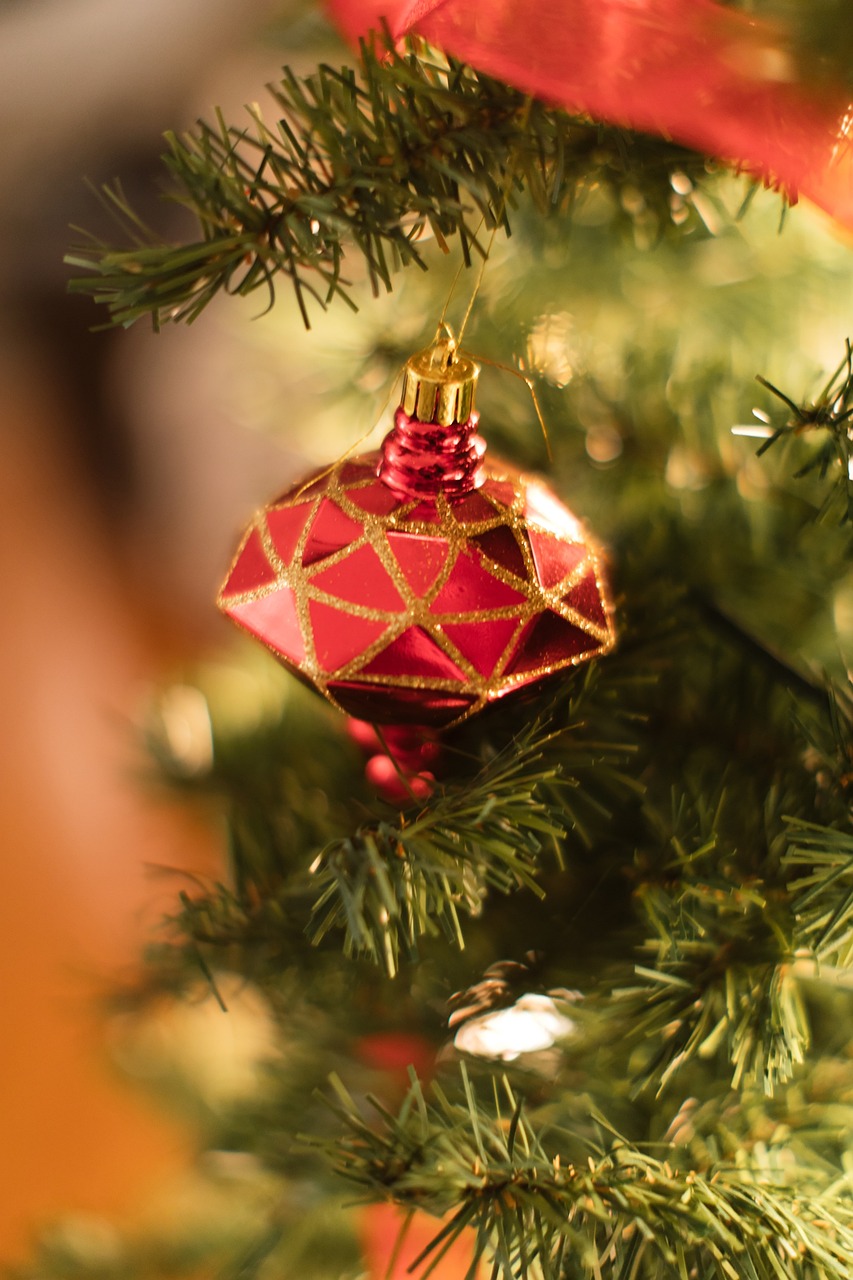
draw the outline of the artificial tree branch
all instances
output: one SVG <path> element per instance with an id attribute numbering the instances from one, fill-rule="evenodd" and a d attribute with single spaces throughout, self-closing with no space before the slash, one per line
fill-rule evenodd
<path id="1" fill-rule="evenodd" d="M 354 831 L 336 836 L 317 847 L 311 825 L 295 822 L 289 810 L 281 813 L 281 767 L 267 751 L 247 764 L 237 752 L 233 783 L 220 775 L 212 785 L 232 791 L 226 808 L 233 884 L 213 886 L 207 893 L 186 895 L 172 925 L 191 946 L 215 952 L 267 953 L 269 963 L 292 954 L 300 924 L 316 946 L 330 934 L 341 933 L 345 953 L 367 956 L 393 975 L 403 959 L 415 959 L 420 939 L 442 933 L 456 945 L 464 945 L 462 917 L 480 915 L 488 892 L 508 893 L 523 886 L 541 895 L 537 879 L 548 856 L 559 864 L 566 846 L 586 844 L 588 824 L 596 815 L 605 819 L 615 798 L 636 794 L 637 784 L 622 768 L 635 748 L 628 725 L 630 710 L 620 702 L 633 676 L 591 665 L 562 688 L 555 689 L 526 727 L 509 733 L 480 760 L 457 745 L 456 770 L 424 802 L 365 821 Z M 305 801 L 292 783 L 286 795 L 298 818 Z M 259 789 L 267 799 L 263 824 L 254 821 Z M 244 795 L 245 777 L 252 777 L 251 791 Z"/>
<path id="2" fill-rule="evenodd" d="M 156 327 L 167 321 L 192 321 L 220 291 L 244 295 L 260 290 L 272 306 L 279 277 L 289 280 L 306 326 L 311 301 L 323 309 L 336 297 L 354 305 L 345 270 L 344 253 L 360 257 L 374 292 L 391 289 L 394 272 L 409 264 L 425 266 L 420 242 L 429 231 L 441 247 L 458 235 L 465 261 L 485 250 L 477 236 L 505 219 L 523 188 L 543 213 L 567 213 L 583 191 L 600 188 L 611 193 L 615 215 L 660 234 L 673 224 L 673 208 L 679 206 L 678 225 L 690 229 L 699 221 L 688 195 L 708 177 L 706 158 L 670 142 L 599 124 L 550 108 L 493 79 L 410 40 L 400 52 L 387 37 L 362 46 L 359 70 L 321 65 L 315 74 L 300 80 L 289 69 L 270 91 L 278 120 L 272 127 L 252 108 L 248 126 L 228 125 L 220 114 L 183 135 L 167 134 L 170 199 L 186 207 L 198 221 L 195 239 L 172 245 L 143 223 L 117 184 L 104 190 L 104 199 L 121 226 L 125 244 L 113 245 L 86 235 L 67 259 L 81 273 L 70 280 L 71 291 L 90 294 L 108 310 L 111 324 L 128 325 L 148 314 Z"/>
<path id="3" fill-rule="evenodd" d="M 827 381 L 814 401 L 797 402 L 762 376 L 757 375 L 757 381 L 787 407 L 788 413 L 783 424 L 768 428 L 768 437 L 757 450 L 759 456 L 780 440 L 801 438 L 809 448 L 808 456 L 795 472 L 796 480 L 816 473 L 822 482 L 830 477 L 831 485 L 820 512 L 828 511 L 835 500 L 840 500 L 842 524 L 853 520 L 853 348 L 848 338 L 844 357 Z"/>
<path id="4" fill-rule="evenodd" d="M 334 1080 L 337 1113 L 345 1132 L 337 1141 L 318 1142 L 339 1173 L 369 1201 L 390 1201 L 446 1219 L 418 1261 L 434 1266 L 452 1242 L 468 1229 L 473 1235 L 468 1278 L 474 1276 L 480 1258 L 490 1258 L 494 1275 L 509 1280 L 536 1273 L 546 1280 L 607 1274 L 617 1280 L 653 1280 L 700 1275 L 722 1280 L 846 1280 L 853 1249 L 853 1209 L 846 1180 L 824 1169 L 792 1169 L 786 1182 L 747 1162 L 736 1167 L 685 1168 L 683 1153 L 673 1146 L 654 1154 L 623 1139 L 599 1118 L 600 1143 L 553 1124 L 540 1130 L 524 1117 L 522 1102 L 506 1081 L 493 1080 L 493 1100 L 487 1105 L 479 1100 L 463 1065 L 460 1089 L 451 1096 L 435 1085 L 429 1102 L 416 1079 L 396 1116 L 371 1098 L 379 1117 L 369 1124 L 341 1084 Z"/>

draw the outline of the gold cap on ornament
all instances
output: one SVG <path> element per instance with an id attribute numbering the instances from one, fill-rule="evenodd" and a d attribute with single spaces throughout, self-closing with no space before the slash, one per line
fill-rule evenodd
<path id="1" fill-rule="evenodd" d="M 445 332 L 429 346 L 410 358 L 404 369 L 401 406 L 407 415 L 422 422 L 431 422 L 444 426 L 467 421 L 473 412 L 476 383 L 480 372 L 480 366 L 458 351 L 455 340 L 446 327 L 442 326 Z"/>

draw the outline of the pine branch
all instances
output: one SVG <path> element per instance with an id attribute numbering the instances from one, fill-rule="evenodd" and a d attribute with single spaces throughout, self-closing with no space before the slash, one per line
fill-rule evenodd
<path id="1" fill-rule="evenodd" d="M 272 129 L 253 108 L 250 127 L 228 126 L 221 116 L 180 137 L 168 133 L 165 162 L 172 183 L 171 199 L 188 208 L 198 221 L 199 237 L 185 245 L 170 245 L 142 222 L 116 184 L 103 197 L 120 224 L 125 242 L 120 248 L 87 236 L 66 260 L 83 273 L 70 281 L 71 291 L 90 294 L 107 308 L 112 324 L 128 325 L 147 313 L 155 323 L 194 320 L 218 292 L 245 295 L 260 289 L 273 305 L 278 276 L 290 281 L 305 324 L 309 324 L 309 301 L 324 309 L 337 297 L 354 306 L 344 271 L 344 251 L 350 249 L 363 259 L 373 292 L 392 289 L 392 275 L 404 265 L 425 266 L 419 241 L 429 230 L 442 248 L 457 234 L 465 261 L 482 252 L 481 231 L 502 222 L 524 188 L 542 213 L 568 212 L 582 191 L 595 187 L 611 194 L 616 216 L 643 227 L 647 239 L 676 224 L 689 229 L 698 222 L 689 194 L 707 178 L 706 159 L 673 143 L 590 122 L 547 107 L 470 68 L 408 44 L 401 54 L 387 37 L 384 43 L 363 47 L 359 72 L 324 65 L 303 81 L 287 69 L 280 84 L 270 87 L 279 119 Z"/>
<path id="2" fill-rule="evenodd" d="M 792 1076 L 795 1066 L 803 1061 L 810 1039 L 808 1020 L 797 981 L 790 967 L 795 953 L 792 909 L 783 879 L 776 875 L 768 858 L 762 871 L 747 872 L 735 853 L 714 833 L 720 828 L 723 799 L 714 811 L 699 812 L 694 826 L 689 805 L 678 806 L 673 826 L 684 833 L 671 836 L 671 856 L 661 867 L 641 873 L 635 898 L 653 934 L 643 945 L 644 960 L 635 970 L 641 984 L 616 990 L 613 997 L 624 1018 L 624 1035 L 633 1043 L 657 1046 L 638 1076 L 638 1088 L 655 1087 L 659 1092 L 693 1057 L 711 1058 L 723 1049 L 733 1069 L 733 1086 L 759 1085 L 769 1092 Z"/>
<path id="3" fill-rule="evenodd" d="M 331 928 L 344 929 L 346 952 L 360 952 L 395 973 L 402 957 L 417 959 L 419 938 L 441 933 L 458 946 L 465 946 L 459 915 L 479 916 L 489 889 L 506 894 L 523 887 L 543 897 L 537 879 L 547 848 L 560 866 L 566 845 L 588 846 L 590 822 L 609 818 L 612 800 L 624 801 L 642 789 L 623 769 L 636 745 L 630 741 L 630 673 L 592 664 L 556 691 L 523 731 L 511 733 L 502 749 L 493 749 L 475 777 L 454 778 L 414 817 L 405 814 L 395 823 L 375 823 L 328 847 L 316 862 L 314 875 L 321 889 L 308 932 L 316 943 Z"/>
<path id="4" fill-rule="evenodd" d="M 417 958 L 418 938 L 442 933 L 457 946 L 465 946 L 459 915 L 479 916 L 489 889 L 505 894 L 523 887 L 542 897 L 537 880 L 547 848 L 559 866 L 567 843 L 588 844 L 588 824 L 596 818 L 609 818 L 609 804 L 642 790 L 622 768 L 636 747 L 626 732 L 631 717 L 629 689 L 636 679 L 612 667 L 605 673 L 593 663 L 553 693 L 545 707 L 524 729 L 512 733 L 502 748 L 493 751 L 476 775 L 456 779 L 437 792 L 417 815 L 403 815 L 399 822 L 373 824 L 327 848 L 315 865 L 314 876 L 321 889 L 308 933 L 316 943 L 332 928 L 344 930 L 346 952 L 365 954 L 394 974 L 402 957 Z"/>
<path id="5" fill-rule="evenodd" d="M 455 788 L 442 793 L 411 819 L 372 825 L 325 849 L 311 868 L 319 891 L 309 929 L 311 940 L 318 943 L 331 928 L 344 930 L 346 954 L 363 953 L 395 974 L 402 954 L 416 959 L 418 938 L 442 932 L 460 948 L 465 946 L 459 914 L 479 915 L 488 889 L 508 893 L 523 886 L 542 896 L 535 876 L 546 844 L 559 856 L 559 842 L 565 835 L 561 806 L 542 798 L 543 787 L 558 782 L 559 770 L 542 762 L 551 737 L 541 723 L 534 722 L 462 789 Z"/>
<path id="6" fill-rule="evenodd" d="M 823 811 L 830 809 L 837 818 L 853 815 L 853 681 L 849 676 L 844 686 L 829 682 L 823 697 L 822 715 L 798 715 L 798 727 L 807 743 L 806 763 L 814 775 Z"/>
<path id="7" fill-rule="evenodd" d="M 850 711 L 847 694 L 830 686 L 816 699 L 817 687 L 796 684 L 771 715 L 769 704 L 755 718 L 769 738 L 766 759 L 759 741 L 746 737 L 739 702 L 733 705 L 739 742 L 720 738 L 710 771 L 703 751 L 697 768 L 685 769 L 691 795 L 676 798 L 667 817 L 654 790 L 673 776 L 644 775 L 649 786 L 635 834 L 634 903 L 646 932 L 633 982 L 620 982 L 602 1004 L 606 1036 L 635 1047 L 632 1062 L 635 1090 L 661 1093 L 694 1059 L 730 1064 L 732 1085 L 740 1090 L 756 1087 L 770 1093 L 792 1077 L 811 1045 L 810 1017 L 800 979 L 804 951 L 825 967 L 849 965 L 853 948 L 853 876 L 850 853 Z M 700 658 L 695 645 L 688 656 L 693 687 L 702 679 Z M 712 679 L 736 684 L 736 675 L 716 659 Z M 690 740 L 703 739 L 707 722 L 689 719 Z M 791 686 L 783 666 L 768 665 L 766 675 Z M 720 780 L 717 759 L 731 752 L 732 767 Z M 753 646 L 738 639 L 743 656 L 752 662 Z M 656 738 L 682 732 L 667 722 Z M 722 632 L 727 644 L 737 636 Z"/>
<path id="8" fill-rule="evenodd" d="M 321 1145 L 341 1176 L 359 1188 L 366 1201 L 388 1201 L 448 1218 L 415 1265 L 428 1262 L 425 1276 L 462 1232 L 472 1228 L 476 1237 L 468 1280 L 482 1256 L 493 1258 L 493 1275 L 510 1279 L 538 1275 L 544 1280 L 608 1276 L 616 1280 L 653 1280 L 694 1275 L 731 1280 L 845 1280 L 853 1250 L 853 1207 L 843 1178 L 835 1186 L 828 1175 L 805 1169 L 787 1185 L 773 1185 L 765 1171 L 752 1166 L 683 1169 L 674 1148 L 667 1148 L 672 1164 L 625 1141 L 600 1120 L 603 1142 L 594 1145 L 569 1130 L 551 1127 L 540 1133 L 524 1117 L 522 1103 L 504 1079 L 502 1091 L 495 1080 L 493 1106 L 479 1103 L 463 1066 L 461 1100 L 452 1100 L 436 1085 L 429 1104 L 416 1080 L 396 1117 L 371 1098 L 380 1115 L 376 1126 L 368 1125 L 340 1083 L 335 1081 L 336 1111 L 345 1128 L 345 1137 Z"/>
<path id="9" fill-rule="evenodd" d="M 789 824 L 792 842 L 785 857 L 785 870 L 804 872 L 788 886 L 794 896 L 792 908 L 797 927 L 795 938 L 796 945 L 812 954 L 819 965 L 829 965 L 844 969 L 853 967 L 853 833 L 837 830 L 792 818 Z"/>
<path id="10" fill-rule="evenodd" d="M 346 953 L 367 955 L 393 975 L 402 956 L 415 957 L 419 938 L 441 932 L 463 946 L 460 914 L 479 915 L 488 889 L 506 893 L 523 886 L 538 892 L 536 874 L 546 842 L 556 851 L 565 831 L 561 803 L 538 793 L 543 785 L 558 782 L 558 767 L 542 760 L 553 734 L 536 721 L 475 776 L 439 791 L 419 812 L 361 826 L 353 835 L 336 840 L 320 851 L 281 860 L 274 828 L 257 847 L 246 847 L 231 821 L 232 861 L 240 870 L 235 886 L 218 885 L 201 896 L 182 895 L 182 910 L 170 924 L 193 947 L 246 953 L 248 966 L 272 970 L 300 954 L 300 933 L 307 927 L 311 942 L 318 945 L 331 930 L 343 929 Z"/>
<path id="11" fill-rule="evenodd" d="M 844 358 L 828 380 L 814 402 L 798 403 L 759 374 L 756 380 L 787 406 L 789 413 L 784 423 L 774 428 L 756 453 L 760 456 L 779 440 L 801 438 L 810 446 L 810 457 L 793 473 L 796 480 L 816 473 L 820 481 L 831 480 L 830 488 L 821 508 L 821 514 L 827 513 L 837 501 L 842 505 L 841 523 L 853 521 L 853 349 L 848 338 Z"/>
<path id="12" fill-rule="evenodd" d="M 173 933 L 202 963 L 207 953 L 260 979 L 305 953 L 304 931 L 315 946 L 341 930 L 346 953 L 365 956 L 394 974 L 403 958 L 416 958 L 420 939 L 442 935 L 463 946 L 462 918 L 480 916 L 488 892 L 508 893 L 523 887 L 542 897 L 538 879 L 547 851 L 558 865 L 567 846 L 587 847 L 596 824 L 609 821 L 612 802 L 637 794 L 638 784 L 623 768 L 633 751 L 631 695 L 638 678 L 630 671 L 592 664 L 551 688 L 524 729 L 516 729 L 517 713 L 491 717 L 491 734 L 460 735 L 445 747 L 453 772 L 427 800 L 398 814 L 372 818 L 348 833 L 352 804 L 327 804 L 327 812 L 316 816 L 318 792 L 334 795 L 334 776 L 323 777 L 322 760 L 341 752 L 332 741 L 299 762 L 292 755 L 293 720 L 262 735 L 259 743 L 215 741 L 213 775 L 194 785 L 212 793 L 225 810 L 232 881 L 181 897 L 181 910 L 169 921 Z M 317 842 L 318 827 L 340 833 Z M 309 771 L 300 786 L 299 767 Z"/>

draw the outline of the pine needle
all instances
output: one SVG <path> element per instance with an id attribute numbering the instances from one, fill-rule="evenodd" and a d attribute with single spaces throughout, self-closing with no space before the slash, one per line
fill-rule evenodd
<path id="1" fill-rule="evenodd" d="M 508 1148 L 500 1115 L 477 1101 L 464 1066 L 458 1098 L 435 1087 L 432 1102 L 367 1128 L 353 1100 L 340 1098 L 335 1110 L 348 1131 L 335 1141 L 315 1140 L 343 1178 L 359 1187 L 363 1199 L 419 1208 L 442 1218 L 451 1208 L 456 1213 L 423 1252 L 422 1259 L 469 1222 L 477 1233 L 475 1250 L 492 1256 L 495 1273 L 506 1280 L 533 1275 L 552 1280 L 567 1276 L 655 1277 L 699 1275 L 731 1280 L 847 1280 L 853 1249 L 853 1207 L 845 1182 L 835 1183 L 822 1170 L 793 1168 L 784 1181 L 745 1161 L 736 1167 L 719 1164 L 700 1169 L 684 1166 L 673 1148 L 663 1158 L 627 1141 L 599 1117 L 600 1143 L 570 1130 L 551 1126 L 540 1133 L 524 1115 L 507 1081 L 504 1086 L 518 1115 L 517 1130 L 523 1140 Z M 575 1269 L 564 1270 L 567 1248 Z"/>
<path id="2" fill-rule="evenodd" d="M 322 66 L 304 81 L 285 68 L 281 82 L 269 87 L 277 120 L 272 127 L 252 108 L 248 126 L 227 125 L 220 112 L 185 135 L 167 134 L 164 162 L 171 182 L 169 199 L 191 211 L 199 236 L 188 244 L 171 244 L 143 222 L 115 183 L 101 197 L 119 225 L 124 243 L 115 246 L 85 234 L 66 259 L 77 270 L 69 289 L 91 295 L 107 309 L 111 324 L 127 326 L 148 314 L 156 328 L 169 321 L 193 321 L 219 292 L 246 295 L 262 289 L 273 306 L 279 276 L 289 281 L 305 325 L 310 326 L 310 303 L 323 310 L 336 298 L 355 306 L 343 272 L 345 251 L 362 258 L 373 293 L 390 290 L 397 270 L 410 264 L 425 268 L 421 242 L 429 232 L 443 249 L 458 234 L 466 263 L 485 254 L 478 232 L 504 224 L 524 189 L 543 214 L 569 214 L 583 190 L 608 191 L 616 220 L 642 219 L 644 234 L 695 229 L 696 218 L 672 222 L 673 174 L 685 175 L 691 188 L 707 181 L 705 158 L 670 142 L 595 123 L 546 106 L 470 68 L 410 43 L 399 51 L 388 37 L 362 47 L 359 69 Z"/>

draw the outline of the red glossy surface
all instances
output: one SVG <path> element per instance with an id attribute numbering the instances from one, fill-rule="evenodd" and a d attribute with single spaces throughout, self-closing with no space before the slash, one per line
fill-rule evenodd
<path id="1" fill-rule="evenodd" d="M 346 485 L 353 482 L 374 478 L 376 471 L 376 460 L 375 455 L 365 455 L 359 458 L 346 460 L 340 469 L 339 475 L 341 484 Z"/>
<path id="2" fill-rule="evenodd" d="M 270 565 L 263 550 L 260 538 L 256 530 L 252 529 L 223 588 L 223 595 L 238 595 L 261 586 L 273 583 L 276 579 L 276 572 Z"/>
<path id="3" fill-rule="evenodd" d="M 488 677 L 492 675 L 499 661 L 519 627 L 519 617 L 467 623 L 445 624 L 443 628 L 445 634 L 461 653 L 481 675 Z"/>
<path id="4" fill-rule="evenodd" d="M 553 588 L 570 576 L 587 555 L 587 548 L 583 543 L 568 542 L 552 534 L 543 533 L 537 530 L 529 530 L 528 535 L 539 580 L 544 588 Z"/>
<path id="5" fill-rule="evenodd" d="M 476 433 L 478 414 L 474 411 L 466 422 L 444 426 L 431 422 L 422 422 L 406 414 L 401 407 L 395 412 L 395 426 L 383 442 L 378 473 L 382 481 L 393 491 L 407 497 L 467 494 L 482 482 L 481 462 L 485 451 L 485 443 Z"/>
<path id="6" fill-rule="evenodd" d="M 527 487 L 524 508 L 526 517 L 529 521 L 555 533 L 574 542 L 583 542 L 583 530 L 576 518 L 560 501 L 552 492 L 536 481 Z"/>
<path id="7" fill-rule="evenodd" d="M 528 580 L 527 567 L 519 541 L 510 527 L 504 525 L 471 538 L 471 542 L 492 562 L 522 580 Z"/>
<path id="8" fill-rule="evenodd" d="M 381 456 L 370 454 L 331 468 L 279 499 L 265 514 L 273 563 L 266 558 L 263 527 L 250 529 L 220 597 L 221 608 L 339 706 L 360 718 L 382 723 L 441 726 L 552 673 L 610 649 L 614 638 L 593 549 L 578 521 L 548 489 L 505 468 L 492 475 L 483 467 L 481 488 L 411 497 L 391 490 L 375 473 Z M 435 446 L 433 426 L 421 432 L 430 448 Z M 408 442 L 418 434 L 407 422 Z"/>
<path id="9" fill-rule="evenodd" d="M 458 556 L 446 583 L 433 602 L 431 609 L 434 614 L 461 614 L 500 609 L 521 603 L 525 600 L 524 594 L 495 577 L 488 569 L 481 557 L 471 550 L 464 550 Z"/>
<path id="10" fill-rule="evenodd" d="M 343 601 L 375 610 L 397 612 L 403 610 L 403 600 L 373 547 L 363 545 L 334 565 L 314 575 L 311 581 L 314 587 Z"/>
<path id="11" fill-rule="evenodd" d="M 345 491 L 348 500 L 365 513 L 379 515 L 386 515 L 404 505 L 405 499 L 394 493 L 378 480 L 374 480 L 369 486 Z"/>
<path id="12" fill-rule="evenodd" d="M 387 725 L 380 736 L 372 725 L 349 717 L 347 726 L 348 732 L 369 758 L 364 771 L 368 780 L 392 804 L 408 803 L 413 798 L 425 798 L 432 790 L 435 779 L 432 771 L 442 752 L 433 731 L 415 726 Z"/>
<path id="13" fill-rule="evenodd" d="M 301 534 L 314 508 L 314 503 L 296 503 L 298 504 L 287 508 L 274 509 L 268 512 L 266 517 L 270 538 L 276 551 L 284 564 L 290 564 Z"/>
<path id="14" fill-rule="evenodd" d="M 330 673 L 348 664 L 358 657 L 387 630 L 388 623 L 346 614 L 319 601 L 310 600 L 308 606 L 317 662 L 324 672 Z"/>
<path id="15" fill-rule="evenodd" d="M 482 486 L 482 492 L 493 499 L 503 507 L 511 508 L 517 495 L 516 485 L 511 481 L 500 478 L 487 477 Z"/>
<path id="16" fill-rule="evenodd" d="M 386 536 L 402 575 L 415 594 L 422 597 L 433 587 L 447 561 L 449 550 L 447 542 L 443 538 L 389 531 Z"/>
<path id="17" fill-rule="evenodd" d="M 569 621 L 548 610 L 529 623 L 523 634 L 515 655 L 507 669 L 510 674 L 530 673 L 542 669 L 549 668 L 566 661 L 567 657 L 575 657 L 599 647 L 586 633 Z"/>
<path id="18" fill-rule="evenodd" d="M 332 12 L 353 43 L 386 20 L 395 41 L 410 33 L 528 95 L 594 119 L 673 139 L 697 152 L 722 158 L 727 165 L 760 176 L 768 186 L 808 198 L 849 226 L 853 226 L 853 153 L 849 125 L 851 93 L 847 78 L 831 71 L 802 79 L 793 53 L 797 28 L 790 15 L 809 12 L 809 5 L 734 5 L 707 0 L 560 0 L 523 6 L 512 0 L 394 0 L 329 0 Z"/>
<path id="19" fill-rule="evenodd" d="M 231 604 L 227 610 L 230 616 L 264 643 L 290 661 L 298 666 L 305 660 L 306 652 L 298 617 L 293 592 L 287 588 L 281 588 L 267 595 L 248 601 Z"/>
<path id="20" fill-rule="evenodd" d="M 599 625 L 604 625 L 606 621 L 605 611 L 594 573 L 590 572 L 565 598 L 565 603 L 581 614 L 590 621 Z"/>
<path id="21" fill-rule="evenodd" d="M 496 514 L 496 507 L 486 499 L 480 492 L 476 491 L 463 497 L 452 500 L 451 505 L 454 518 L 463 524 L 483 522 L 494 518 Z"/>
<path id="22" fill-rule="evenodd" d="M 384 648 L 381 654 L 363 668 L 364 675 L 383 675 L 393 677 L 409 677 L 464 681 L 464 674 L 457 665 L 421 627 L 410 627 Z"/>
<path id="23" fill-rule="evenodd" d="M 351 680 L 343 681 L 329 681 L 328 690 L 340 707 L 350 714 L 376 723 L 407 724 L 442 727 L 458 719 L 472 708 L 477 699 L 475 694 L 450 693 L 427 688 L 421 689 L 376 683 L 360 683 Z"/>
<path id="24" fill-rule="evenodd" d="M 313 520 L 302 557 L 302 564 L 308 565 L 323 559 L 356 541 L 363 533 L 362 525 L 348 516 L 335 504 L 327 499 L 323 499 Z"/>
<path id="25" fill-rule="evenodd" d="M 440 524 L 442 520 L 441 514 L 437 509 L 434 501 L 426 501 L 420 503 L 406 512 L 405 517 L 406 522 L 413 524 L 417 523 Z"/>
<path id="26" fill-rule="evenodd" d="M 433 774 L 425 771 L 413 774 L 402 772 L 396 762 L 390 756 L 378 754 L 370 758 L 365 767 L 365 777 L 390 804 L 409 804 L 413 799 L 422 800 L 429 796 L 433 789 L 435 779 Z"/>

